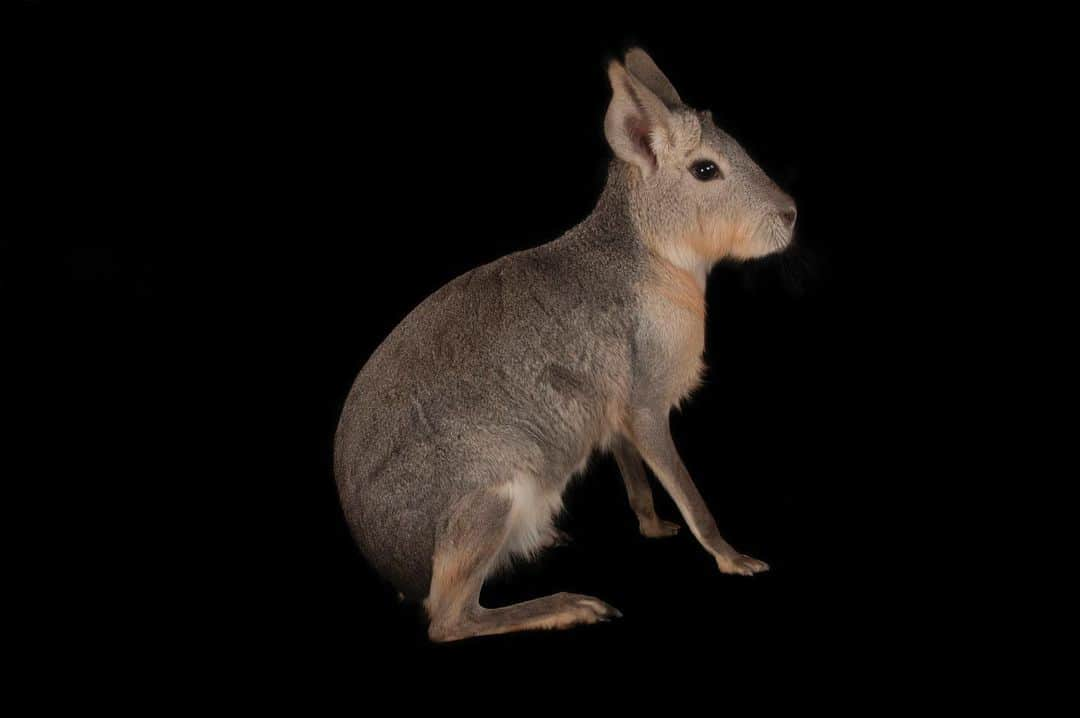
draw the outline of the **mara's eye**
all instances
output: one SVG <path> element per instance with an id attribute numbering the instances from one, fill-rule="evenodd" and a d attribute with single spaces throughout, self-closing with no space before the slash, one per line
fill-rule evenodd
<path id="1" fill-rule="evenodd" d="M 716 163 L 710 160 L 699 160 L 692 165 L 690 169 L 694 177 L 701 181 L 708 181 L 723 176 L 719 168 Z"/>

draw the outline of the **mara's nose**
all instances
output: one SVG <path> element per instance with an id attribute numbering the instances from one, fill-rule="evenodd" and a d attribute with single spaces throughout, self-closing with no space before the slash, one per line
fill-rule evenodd
<path id="1" fill-rule="evenodd" d="M 781 217 L 789 229 L 793 229 L 796 221 L 797 213 L 795 206 L 792 205 L 780 212 Z"/>

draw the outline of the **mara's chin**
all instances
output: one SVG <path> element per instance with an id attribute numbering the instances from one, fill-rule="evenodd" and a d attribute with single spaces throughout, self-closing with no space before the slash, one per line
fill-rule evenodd
<path id="1" fill-rule="evenodd" d="M 782 235 L 766 234 L 747 243 L 733 251 L 731 255 L 734 259 L 746 261 L 765 257 L 783 252 L 789 248 L 792 243 L 793 237 L 789 234 Z"/>

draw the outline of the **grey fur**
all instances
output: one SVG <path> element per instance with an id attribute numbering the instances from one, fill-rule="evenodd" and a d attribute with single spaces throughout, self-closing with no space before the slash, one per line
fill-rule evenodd
<path id="1" fill-rule="evenodd" d="M 737 553 L 720 538 L 712 518 L 685 471 L 667 432 L 667 412 L 692 386 L 670 378 L 687 350 L 677 338 L 696 329 L 676 307 L 669 322 L 657 308 L 654 277 L 659 256 L 695 277 L 720 257 L 700 257 L 703 268 L 688 265 L 683 250 L 666 251 L 686 230 L 689 212 L 721 213 L 752 225 L 762 255 L 786 244 L 777 216 L 791 203 L 707 117 L 676 104 L 679 96 L 644 52 L 635 49 L 628 58 L 628 69 L 641 68 L 639 92 L 661 94 L 672 114 L 657 118 L 665 103 L 628 104 L 629 112 L 644 112 L 639 122 L 666 122 L 673 145 L 689 146 L 676 125 L 697 122 L 699 142 L 686 155 L 706 149 L 725 158 L 730 176 L 703 198 L 687 194 L 708 190 L 658 150 L 647 171 L 620 157 L 611 163 L 606 186 L 592 214 L 556 241 L 502 258 L 452 280 L 417 306 L 371 355 L 348 395 L 336 434 L 334 469 L 346 517 L 364 556 L 409 599 L 428 599 L 432 637 L 441 640 L 521 628 L 554 627 L 611 617 L 615 610 L 589 597 L 562 595 L 499 610 L 481 609 L 475 600 L 483 579 L 512 553 L 530 553 L 554 538 L 549 519 L 566 484 L 594 451 L 614 448 L 644 534 L 669 536 L 677 526 L 658 520 L 641 464 L 643 455 L 683 513 L 695 535 L 728 572 L 751 573 L 765 566 Z M 433 565 L 439 552 L 469 555 L 461 600 L 434 596 Z M 523 525 L 514 511 L 536 511 Z"/>

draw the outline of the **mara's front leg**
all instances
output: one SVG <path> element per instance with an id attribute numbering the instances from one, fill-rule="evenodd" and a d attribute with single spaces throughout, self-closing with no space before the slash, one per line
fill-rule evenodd
<path id="1" fill-rule="evenodd" d="M 639 452 L 655 473 L 658 479 L 675 503 L 691 531 L 705 549 L 714 556 L 721 571 L 732 574 L 750 575 L 768 570 L 768 565 L 764 562 L 739 553 L 721 537 L 714 519 L 693 482 L 678 453 L 671 436 L 667 413 L 650 410 L 635 410 L 630 421 L 631 439 Z"/>
<path id="2" fill-rule="evenodd" d="M 656 513 L 652 494 L 641 457 L 628 438 L 620 436 L 616 441 L 613 450 L 619 470 L 622 475 L 630 504 L 638 520 L 640 534 L 650 538 L 659 538 L 675 535 L 680 529 L 680 525 L 659 518 Z"/>

